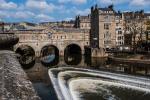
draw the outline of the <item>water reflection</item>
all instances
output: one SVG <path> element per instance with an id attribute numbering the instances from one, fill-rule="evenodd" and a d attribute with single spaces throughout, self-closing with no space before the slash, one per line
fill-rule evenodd
<path id="1" fill-rule="evenodd" d="M 65 50 L 64 55 L 64 60 L 67 65 L 78 65 L 81 61 L 82 57 L 81 50 L 80 46 L 79 46 L 75 44 L 70 44 L 72 45 L 68 45 Z"/>
<path id="2" fill-rule="evenodd" d="M 71 54 L 73 55 L 66 56 L 65 55 L 64 60 L 67 65 L 77 65 L 81 62 L 82 56 L 79 54 Z"/>
<path id="3" fill-rule="evenodd" d="M 126 63 L 117 62 L 106 60 L 110 63 L 106 66 L 109 66 L 108 70 L 109 68 L 109 70 L 123 72 L 129 74 L 140 75 L 144 75 L 149 76 L 150 74 L 150 70 L 149 65 L 145 64 L 138 64 L 134 63 L 136 64 Z"/>
<path id="4" fill-rule="evenodd" d="M 139 65 L 133 64 L 121 63 L 109 61 L 107 58 L 91 58 L 87 56 L 82 56 L 81 59 L 79 64 L 77 66 L 76 63 L 78 61 L 75 61 L 80 59 L 81 58 L 77 58 L 79 57 L 78 55 L 77 57 L 72 63 L 71 67 L 78 67 L 92 69 L 101 70 L 105 70 L 113 72 L 117 72 L 121 73 L 141 75 L 149 76 L 150 74 L 150 70 L 149 65 Z M 55 98 L 57 98 L 54 91 L 49 79 L 50 79 L 47 72 L 48 72 L 48 69 L 54 67 L 60 67 L 71 66 L 67 64 L 64 58 L 66 57 L 57 57 L 60 58 L 56 60 L 58 60 L 58 63 L 53 62 L 50 66 L 49 64 L 48 67 L 42 64 L 40 60 L 36 59 L 36 63 L 35 64 L 32 68 L 25 70 L 29 78 L 33 83 L 35 87 L 36 90 L 42 99 L 43 100 L 50 100 L 48 99 L 54 100 L 58 100 Z M 88 97 L 86 94 L 85 97 Z M 117 89 L 116 91 L 118 91 Z M 123 93 L 125 93 L 124 91 Z M 49 95 L 50 94 L 52 95 Z"/>
<path id="5" fill-rule="evenodd" d="M 47 45 L 49 46 L 44 46 L 41 51 L 41 56 L 40 60 L 41 58 L 41 63 L 45 66 L 53 66 L 58 64 L 59 60 L 59 52 L 58 48 L 52 45 Z"/>
<path id="6" fill-rule="evenodd" d="M 33 48 L 29 46 L 25 45 L 20 47 L 16 50 L 17 55 L 18 54 L 19 54 L 18 58 L 20 63 L 24 69 L 28 69 L 32 67 L 33 65 L 34 67 L 35 61 L 35 52 Z"/>
<path id="7" fill-rule="evenodd" d="M 44 53 L 49 49 L 43 49 L 42 54 L 42 56 L 40 60 L 40 64 L 41 62 L 44 66 L 49 68 L 59 66 L 68 66 L 70 65 L 76 67 L 81 67 L 93 69 L 102 70 L 106 70 L 110 71 L 119 72 L 130 74 L 143 75 L 150 75 L 150 69 L 149 65 L 139 64 L 134 64 L 117 62 L 111 61 L 106 58 L 92 58 L 88 56 L 87 55 L 83 56 L 80 54 L 75 54 L 65 53 L 67 54 L 63 57 L 59 57 L 56 53 L 55 48 L 54 50 L 50 50 L 48 53 Z M 24 69 L 28 69 L 32 68 L 37 61 L 35 61 L 35 55 L 31 48 L 20 48 L 15 51 L 21 55 L 18 57 L 19 61 Z"/>

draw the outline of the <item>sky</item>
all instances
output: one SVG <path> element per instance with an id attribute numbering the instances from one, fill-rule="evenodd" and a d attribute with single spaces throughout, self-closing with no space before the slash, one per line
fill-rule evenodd
<path id="1" fill-rule="evenodd" d="M 117 12 L 117 10 L 124 11 L 130 11 L 143 10 L 150 13 L 150 0 L 0 0 L 0 21 L 11 22 L 32 22 L 37 23 L 41 22 L 58 21 L 66 20 L 67 21 L 75 18 L 76 15 L 86 15 L 90 13 L 90 9 L 92 5 L 98 4 L 99 7 L 106 7 L 111 4 L 114 4 L 114 7 Z"/>

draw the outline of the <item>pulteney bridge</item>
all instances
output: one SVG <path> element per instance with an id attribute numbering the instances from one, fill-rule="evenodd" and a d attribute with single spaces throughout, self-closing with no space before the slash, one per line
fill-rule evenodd
<path id="1" fill-rule="evenodd" d="M 19 41 L 18 44 L 15 45 L 14 49 L 15 51 L 20 48 L 30 48 L 34 52 L 36 57 L 40 57 L 45 50 L 49 50 L 43 48 L 53 48 L 55 52 L 57 52 L 59 56 L 64 56 L 65 52 L 65 50 L 73 50 L 75 52 L 79 50 L 82 53 L 80 54 L 84 54 L 85 50 L 85 46 L 89 46 L 89 30 L 77 29 L 70 29 L 58 28 L 56 29 L 43 29 L 25 30 L 20 30 L 15 32 L 15 34 L 19 37 Z"/>

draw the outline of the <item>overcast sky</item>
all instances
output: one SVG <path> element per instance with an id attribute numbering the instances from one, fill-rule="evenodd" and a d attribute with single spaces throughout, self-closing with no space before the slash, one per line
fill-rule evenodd
<path id="1" fill-rule="evenodd" d="M 113 3 L 115 7 L 115 10 L 128 11 L 132 11 L 144 9 L 145 12 L 150 12 L 150 0 L 0 0 L 0 20 L 6 21 L 9 22 L 18 22 L 22 21 L 35 22 L 41 22 L 54 21 L 69 20 L 75 18 L 76 15 L 86 15 L 90 13 L 90 10 L 91 6 L 96 4 L 96 2 L 99 6 L 100 7 L 105 7 Z"/>

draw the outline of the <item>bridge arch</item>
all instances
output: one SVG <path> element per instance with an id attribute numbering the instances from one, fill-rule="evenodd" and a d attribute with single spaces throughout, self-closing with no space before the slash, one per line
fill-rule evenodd
<path id="1" fill-rule="evenodd" d="M 31 46 L 27 45 L 21 45 L 17 47 L 15 51 L 18 55 L 19 54 L 18 58 L 20 63 L 24 69 L 28 69 L 34 66 L 35 62 L 35 51 Z"/>
<path id="2" fill-rule="evenodd" d="M 73 43 L 71 44 L 70 44 L 65 47 L 64 54 L 65 56 L 66 50 L 68 50 L 72 53 L 74 54 L 79 53 L 83 54 L 82 53 L 82 50 L 80 46 L 80 45 Z"/>
<path id="3" fill-rule="evenodd" d="M 59 60 L 59 51 L 58 47 L 54 45 L 49 44 L 47 45 L 46 45 L 41 48 L 40 55 L 40 59 L 42 64 L 46 66 L 53 66 L 58 64 Z"/>
<path id="4" fill-rule="evenodd" d="M 82 51 L 81 47 L 77 44 L 73 43 L 74 44 L 70 44 L 67 46 L 66 47 L 64 51 L 64 58 L 65 62 L 69 65 L 77 65 L 81 62 L 82 56 Z"/>

